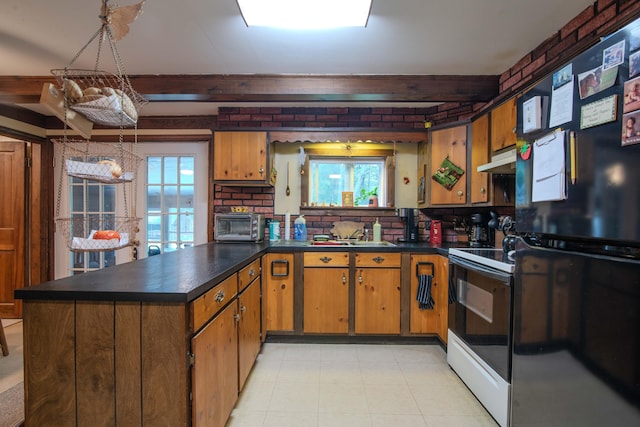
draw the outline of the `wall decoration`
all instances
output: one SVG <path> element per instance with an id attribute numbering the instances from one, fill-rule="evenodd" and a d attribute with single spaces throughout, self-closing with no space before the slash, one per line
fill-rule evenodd
<path id="1" fill-rule="evenodd" d="M 623 112 L 626 113 L 640 109 L 640 77 L 624 82 L 624 91 Z"/>
<path id="2" fill-rule="evenodd" d="M 353 192 L 349 191 L 343 191 L 342 194 L 342 206 L 345 207 L 353 207 L 354 203 L 354 197 Z"/>
<path id="3" fill-rule="evenodd" d="M 622 146 L 636 144 L 640 143 L 640 111 L 636 111 L 634 112 L 623 115 Z"/>
<path id="4" fill-rule="evenodd" d="M 635 77 L 636 75 L 640 73 L 640 52 L 636 52 L 636 53 L 630 55 L 629 58 L 629 77 Z"/>
<path id="5" fill-rule="evenodd" d="M 447 156 L 442 162 L 440 166 L 433 175 L 432 179 L 437 182 L 443 186 L 448 190 L 451 190 L 461 177 L 465 173 L 463 169 L 451 162 Z"/>
<path id="6" fill-rule="evenodd" d="M 613 95 L 585 105 L 581 107 L 580 129 L 584 129 L 595 126 L 614 121 L 617 119 L 617 103 L 618 95 Z"/>
<path id="7" fill-rule="evenodd" d="M 613 86 L 616 80 L 619 68 L 615 67 L 605 70 L 600 66 L 578 75 L 580 99 L 584 99 Z"/>
<path id="8" fill-rule="evenodd" d="M 624 63 L 625 40 L 621 40 L 621 41 L 608 48 L 604 49 L 603 54 L 603 62 L 602 67 L 603 71 L 616 67 Z"/>
<path id="9" fill-rule="evenodd" d="M 542 125 L 542 102 L 540 96 L 535 96 L 528 100 L 523 103 L 523 122 L 522 124 L 524 133 L 528 133 L 537 130 L 541 129 Z"/>

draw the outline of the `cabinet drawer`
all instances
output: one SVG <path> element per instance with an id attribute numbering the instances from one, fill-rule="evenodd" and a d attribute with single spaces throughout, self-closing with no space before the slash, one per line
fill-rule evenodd
<path id="1" fill-rule="evenodd" d="M 401 253 L 382 253 L 372 252 L 370 253 L 356 253 L 356 261 L 355 263 L 356 267 L 400 267 L 401 263 Z"/>
<path id="2" fill-rule="evenodd" d="M 238 288 L 238 274 L 233 274 L 200 297 L 191 303 L 191 320 L 192 330 L 195 331 L 201 327 L 231 300 L 236 296 Z"/>
<path id="3" fill-rule="evenodd" d="M 238 273 L 238 291 L 241 292 L 255 279 L 260 276 L 261 270 L 260 265 L 262 260 L 256 259 L 250 264 L 242 269 Z"/>
<path id="4" fill-rule="evenodd" d="M 348 266 L 349 262 L 349 256 L 348 252 L 304 252 L 304 266 L 307 267 L 314 266 L 323 267 L 327 267 Z"/>

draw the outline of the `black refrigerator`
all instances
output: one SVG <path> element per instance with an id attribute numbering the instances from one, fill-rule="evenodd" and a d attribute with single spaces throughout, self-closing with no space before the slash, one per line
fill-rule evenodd
<path id="1" fill-rule="evenodd" d="M 519 237 L 516 245 L 515 260 L 511 402 L 511 426 L 571 426 L 640 425 L 640 99 L 635 99 L 636 81 L 640 92 L 640 20 L 636 20 L 581 54 L 531 87 L 518 100 L 516 183 L 516 226 Z"/>

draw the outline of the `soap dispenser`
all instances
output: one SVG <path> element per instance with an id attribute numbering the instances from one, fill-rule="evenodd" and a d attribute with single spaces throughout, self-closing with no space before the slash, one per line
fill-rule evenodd
<path id="1" fill-rule="evenodd" d="M 373 241 L 376 242 L 381 242 L 381 238 L 382 234 L 381 225 L 376 217 L 376 221 L 373 225 Z"/>

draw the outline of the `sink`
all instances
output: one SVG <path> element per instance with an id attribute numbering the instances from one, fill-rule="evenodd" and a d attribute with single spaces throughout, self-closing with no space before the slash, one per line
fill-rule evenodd
<path id="1" fill-rule="evenodd" d="M 311 246 L 318 246 L 341 247 L 348 247 L 352 246 L 363 247 L 392 247 L 396 246 L 395 244 L 387 241 L 375 242 L 370 241 L 352 240 L 347 241 L 333 240 L 327 241 L 312 241 L 308 243 Z"/>
<path id="2" fill-rule="evenodd" d="M 389 247 L 394 247 L 397 245 L 393 243 L 386 241 L 377 242 L 367 241 L 356 241 L 351 243 L 351 245 L 355 246 L 374 247 L 384 246 Z"/>

